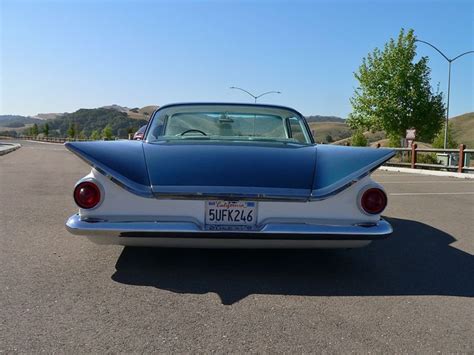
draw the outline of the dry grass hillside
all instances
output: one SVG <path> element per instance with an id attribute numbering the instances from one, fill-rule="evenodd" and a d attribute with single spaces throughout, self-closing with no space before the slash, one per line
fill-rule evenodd
<path id="1" fill-rule="evenodd" d="M 352 133 L 350 129 L 345 122 L 309 122 L 309 126 L 313 132 L 316 142 L 331 143 L 328 139 L 330 136 L 333 144 L 345 145 L 349 140 Z M 452 118 L 450 121 L 452 125 L 455 138 L 457 142 L 466 144 L 470 148 L 474 148 L 474 112 L 461 115 Z M 375 145 L 379 143 L 383 146 L 387 146 L 388 142 L 383 132 L 366 132 L 364 133 L 370 145 Z M 428 143 L 425 143 L 426 146 L 432 146 Z"/>
<path id="2" fill-rule="evenodd" d="M 126 112 L 129 118 L 136 119 L 143 119 L 148 120 L 151 115 L 159 106 L 151 105 L 136 109 L 130 109 Z"/>
<path id="3" fill-rule="evenodd" d="M 474 112 L 472 112 L 454 117 L 449 121 L 452 123 L 454 136 L 457 142 L 466 144 L 470 148 L 474 148 Z"/>
<path id="4" fill-rule="evenodd" d="M 330 143 L 330 141 L 338 141 L 342 139 L 347 138 L 351 136 L 351 131 L 347 124 L 343 122 L 308 122 L 309 125 L 313 133 L 316 142 L 321 143 Z M 332 139 L 327 139 L 330 137 Z"/>

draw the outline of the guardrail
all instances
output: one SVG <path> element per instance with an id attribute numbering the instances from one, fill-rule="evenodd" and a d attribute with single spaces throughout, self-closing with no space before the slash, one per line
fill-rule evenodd
<path id="1" fill-rule="evenodd" d="M 11 136 L 0 136 L 0 139 L 12 139 L 29 140 L 46 142 L 57 143 L 63 143 L 71 141 L 92 141 L 89 139 L 79 139 L 71 138 L 51 137 L 37 137 L 31 136 L 19 135 L 15 137 Z"/>
<path id="2" fill-rule="evenodd" d="M 465 172 L 474 172 L 474 158 L 471 163 L 470 155 L 474 153 L 474 149 L 466 149 L 465 144 L 460 145 L 459 149 L 447 149 L 425 148 L 418 148 L 417 144 L 413 144 L 410 148 L 391 148 L 399 153 L 384 165 L 393 166 L 402 166 L 409 167 L 414 169 L 419 168 L 424 168 L 441 170 L 456 171 L 460 173 Z M 431 153 L 426 157 L 419 154 L 421 153 Z"/>

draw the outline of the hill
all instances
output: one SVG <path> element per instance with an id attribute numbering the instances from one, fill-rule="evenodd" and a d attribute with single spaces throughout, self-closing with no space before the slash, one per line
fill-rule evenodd
<path id="1" fill-rule="evenodd" d="M 455 138 L 457 142 L 461 143 L 466 144 L 466 146 L 470 148 L 474 148 L 474 112 L 468 113 L 451 118 L 450 121 L 453 127 L 454 138 Z"/>
<path id="2" fill-rule="evenodd" d="M 108 105 L 99 107 L 98 109 L 106 109 L 124 113 L 130 118 L 140 120 L 149 120 L 150 116 L 159 106 L 154 105 L 150 105 L 142 107 L 131 108 L 115 104 L 111 104 L 113 105 Z M 52 120 L 65 117 L 69 113 L 65 112 L 66 113 L 40 113 L 33 117 L 34 119 L 45 120 Z M 45 123 L 40 121 L 38 123 Z"/>
<path id="3" fill-rule="evenodd" d="M 89 137 L 94 130 L 101 131 L 105 126 L 109 125 L 112 130 L 112 134 L 116 137 L 123 138 L 127 138 L 128 133 L 133 133 L 141 126 L 146 124 L 147 120 L 129 118 L 126 112 L 121 112 L 114 109 L 106 108 L 98 108 L 96 109 L 81 109 L 73 113 L 65 114 L 59 118 L 45 121 L 47 122 L 50 128 L 50 135 L 67 136 L 68 128 L 72 125 L 74 125 L 77 132 L 81 132 L 84 136 Z"/>
<path id="4" fill-rule="evenodd" d="M 335 116 L 326 116 L 316 115 L 312 115 L 310 116 L 306 116 L 305 118 L 308 123 L 317 122 L 330 122 L 345 123 L 345 119 Z"/>
<path id="5" fill-rule="evenodd" d="M 141 108 L 136 107 L 134 108 L 130 108 L 114 104 L 112 105 L 100 107 L 103 108 L 110 109 L 126 113 L 129 118 L 133 119 L 144 120 L 148 120 L 150 116 L 159 106 L 153 105 L 146 106 Z"/>
<path id="6" fill-rule="evenodd" d="M 109 105 L 100 107 L 98 108 L 110 109 L 115 110 L 121 112 L 125 112 L 125 113 L 129 111 L 130 109 L 127 107 L 122 106 L 115 104 L 111 104 L 113 105 Z"/>
<path id="7" fill-rule="evenodd" d="M 41 123 L 42 121 L 33 117 L 16 115 L 0 115 L 0 127 L 16 128 L 23 127 L 28 124 Z"/>
<path id="8" fill-rule="evenodd" d="M 312 117 L 317 117 L 318 119 L 310 121 L 308 119 L 308 123 L 315 137 L 316 142 L 331 143 L 327 138 L 331 137 L 333 142 L 337 144 L 345 144 L 352 133 L 349 127 L 346 125 L 345 120 L 341 119 L 338 123 L 337 116 L 335 121 L 318 121 L 319 117 L 328 117 L 326 116 L 309 116 Z M 453 127 L 454 137 L 457 142 L 466 144 L 467 147 L 472 148 L 474 147 L 474 112 L 468 113 L 451 118 L 450 121 Z M 367 137 L 370 144 L 379 142 L 385 147 L 387 143 L 384 132 L 367 132 L 363 134 Z"/>
<path id="9" fill-rule="evenodd" d="M 34 117 L 43 120 L 54 119 L 59 118 L 65 114 L 67 113 L 39 113 Z"/>
<path id="10" fill-rule="evenodd" d="M 343 139 L 351 136 L 352 132 L 348 126 L 345 122 L 308 122 L 316 142 L 321 143 L 329 143 Z"/>

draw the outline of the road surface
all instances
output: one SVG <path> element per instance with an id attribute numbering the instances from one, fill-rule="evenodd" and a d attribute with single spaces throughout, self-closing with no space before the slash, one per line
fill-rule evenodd
<path id="1" fill-rule="evenodd" d="M 389 206 L 384 214 L 396 231 L 390 239 L 373 243 L 367 248 L 352 250 L 199 250 L 139 249 L 97 245 L 66 232 L 64 222 L 76 209 L 72 199 L 72 189 L 76 181 L 88 172 L 88 166 L 57 144 L 22 142 L 23 148 L 0 157 L 0 352 L 152 352 L 349 352 L 472 352 L 474 348 L 474 181 L 399 173 L 375 172 L 376 180 L 384 184 L 389 194 Z"/>

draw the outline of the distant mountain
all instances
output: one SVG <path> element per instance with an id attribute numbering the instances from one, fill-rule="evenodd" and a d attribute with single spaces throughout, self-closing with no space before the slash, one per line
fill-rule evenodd
<path id="1" fill-rule="evenodd" d="M 28 124 L 41 123 L 42 121 L 33 117 L 16 115 L 0 115 L 0 127 L 10 127 L 12 128 L 23 127 Z"/>
<path id="2" fill-rule="evenodd" d="M 153 105 L 147 106 L 140 108 L 139 107 L 131 108 L 114 104 L 106 106 L 102 106 L 101 108 L 116 110 L 116 111 L 126 113 L 128 117 L 132 118 L 133 119 L 144 119 L 148 120 L 150 116 L 159 106 Z"/>
<path id="3" fill-rule="evenodd" d="M 140 108 L 139 107 L 131 108 L 123 106 L 116 104 L 108 105 L 99 107 L 98 109 L 106 109 L 124 113 L 131 119 L 144 120 L 148 120 L 152 114 L 159 106 L 155 105 L 151 105 Z M 33 117 L 34 118 L 42 120 L 51 120 L 63 117 L 69 113 L 66 112 L 62 113 L 40 113 Z"/>
<path id="4" fill-rule="evenodd" d="M 160 106 L 153 105 L 149 105 L 141 108 L 136 107 L 128 110 L 127 114 L 130 118 L 137 119 L 144 119 L 148 120 L 153 112 Z"/>
<path id="5" fill-rule="evenodd" d="M 310 116 L 306 116 L 305 119 L 306 119 L 308 123 L 313 122 L 330 122 L 345 123 L 346 121 L 345 119 L 335 116 L 328 116 L 316 115 L 312 115 Z"/>
<path id="6" fill-rule="evenodd" d="M 125 112 L 125 113 L 129 111 L 130 109 L 130 108 L 122 106 L 115 104 L 111 104 L 113 105 L 109 105 L 100 107 L 98 108 L 110 109 L 115 110 L 121 112 Z"/>
<path id="7" fill-rule="evenodd" d="M 144 125 L 148 122 L 143 119 L 132 119 L 124 112 L 108 108 L 98 108 L 94 109 L 81 109 L 73 113 L 67 113 L 56 119 L 46 121 L 50 128 L 50 135 L 67 136 L 67 132 L 70 126 L 74 126 L 77 133 L 89 138 L 94 130 L 100 132 L 108 125 L 111 127 L 113 136 L 121 138 L 127 138 L 128 133 L 134 133 L 140 126 Z"/>
<path id="8" fill-rule="evenodd" d="M 35 116 L 35 118 L 42 119 L 40 120 L 54 119 L 58 118 L 68 113 L 66 113 L 66 112 L 64 113 L 40 113 Z"/>

